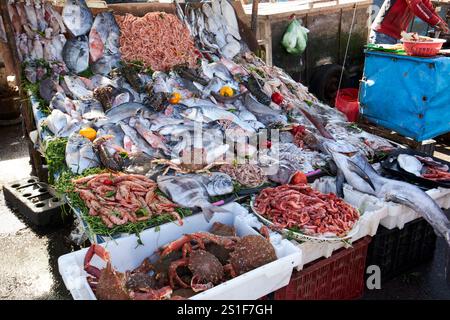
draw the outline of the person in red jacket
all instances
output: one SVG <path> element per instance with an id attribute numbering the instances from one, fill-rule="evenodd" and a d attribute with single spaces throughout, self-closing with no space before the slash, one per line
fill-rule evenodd
<path id="1" fill-rule="evenodd" d="M 385 0 L 381 8 L 372 25 L 372 29 L 369 42 L 374 43 L 396 44 L 401 37 L 401 32 L 406 31 L 409 25 L 415 16 L 427 23 L 432 27 L 440 31 L 447 33 L 449 32 L 449 28 L 447 24 L 436 12 L 430 0 Z"/>

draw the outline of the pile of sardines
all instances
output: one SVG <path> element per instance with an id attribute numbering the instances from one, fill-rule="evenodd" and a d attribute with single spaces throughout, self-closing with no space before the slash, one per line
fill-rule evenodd
<path id="1" fill-rule="evenodd" d="M 257 207 L 269 218 L 281 217 L 287 221 L 271 221 L 277 224 L 308 227 L 309 233 L 333 233 L 342 236 L 355 225 L 359 215 L 350 207 L 336 217 L 335 203 L 341 203 L 333 196 L 317 194 L 307 188 L 283 186 L 290 184 L 305 184 L 308 175 L 322 168 L 337 176 L 337 195 L 343 197 L 342 188 L 344 181 L 361 192 L 407 205 L 421 214 L 450 242 L 449 222 L 437 204 L 422 190 L 405 182 L 385 178 L 370 165 L 368 160 L 396 149 L 389 141 L 366 132 L 349 123 L 342 113 L 318 101 L 307 89 L 279 68 L 267 65 L 248 49 L 240 34 L 234 9 L 227 0 L 214 0 L 195 5 L 175 3 L 176 14 L 150 12 L 142 18 L 128 14 L 119 16 L 107 10 L 94 15 L 83 0 L 67 0 L 63 8 L 56 8 L 49 2 L 26 0 L 25 2 L 9 1 L 8 8 L 25 77 L 38 99 L 40 109 L 48 115 L 39 124 L 51 139 L 66 138 L 64 173 L 73 176 L 71 190 L 86 204 L 88 217 L 100 217 L 107 228 L 138 223 L 165 214 L 182 224 L 179 208 L 202 211 L 207 220 L 220 211 L 225 199 L 247 199 L 245 195 L 257 194 L 265 187 L 272 187 L 294 200 L 279 202 L 267 191 L 258 198 Z M 219 283 L 225 274 L 220 263 L 217 274 L 207 275 L 197 272 L 193 253 L 190 262 L 184 261 L 178 265 L 194 270 L 194 279 L 179 278 L 173 268 L 169 278 L 170 288 L 152 287 L 152 294 L 166 295 L 168 291 L 189 287 L 196 290 L 201 287 L 203 277 L 213 284 Z M 404 169 L 430 179 L 448 179 L 448 168 L 420 158 L 404 158 L 399 161 Z M 167 46 L 155 45 L 155 38 L 166 38 Z M 202 250 L 193 251 L 200 259 L 209 257 Z M 315 194 L 314 203 L 307 203 L 309 194 Z M 166 36 L 167 30 L 178 30 L 172 37 Z M 95 168 L 101 168 L 103 172 L 87 175 Z M 151 30 L 153 39 L 149 39 L 146 29 Z M 130 295 L 131 289 L 122 294 Z"/>

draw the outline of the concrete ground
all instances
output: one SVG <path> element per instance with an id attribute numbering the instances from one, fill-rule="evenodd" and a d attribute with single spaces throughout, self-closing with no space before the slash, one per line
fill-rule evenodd
<path id="1" fill-rule="evenodd" d="M 0 299 L 71 299 L 70 293 L 66 290 L 57 270 L 57 260 L 59 256 L 76 249 L 70 243 L 67 238 L 70 232 L 69 228 L 37 228 L 30 225 L 21 217 L 19 212 L 13 212 L 5 204 L 4 197 L 0 196 Z M 445 252 L 446 247 L 444 241 L 438 240 L 437 246 L 433 261 L 419 266 L 407 273 L 386 283 L 382 283 L 382 289 L 367 291 L 363 299 L 450 299 L 450 291 L 446 279 L 444 270 L 446 265 Z M 20 126 L 0 127 L 0 186 L 8 183 L 29 176 L 31 171 L 28 155 L 28 149 L 22 136 Z M 448 155 L 450 152 L 443 147 L 441 152 Z"/>

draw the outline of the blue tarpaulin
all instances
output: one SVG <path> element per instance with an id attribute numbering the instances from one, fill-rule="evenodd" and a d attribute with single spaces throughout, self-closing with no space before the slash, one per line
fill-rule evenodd
<path id="1" fill-rule="evenodd" d="M 420 141 L 432 138 L 450 131 L 450 58 L 446 57 L 420 58 L 379 52 L 367 51 L 366 55 L 363 79 L 360 86 L 360 93 L 359 98 L 362 115 L 370 121 L 378 125 L 391 129 L 405 136 Z"/>

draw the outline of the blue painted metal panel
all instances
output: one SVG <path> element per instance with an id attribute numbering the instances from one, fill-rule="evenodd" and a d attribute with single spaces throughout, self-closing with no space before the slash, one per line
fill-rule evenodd
<path id="1" fill-rule="evenodd" d="M 450 131 L 450 58 L 446 57 L 422 58 L 367 51 L 365 61 L 364 76 L 360 86 L 360 94 L 359 99 L 361 106 L 361 112 L 364 117 L 374 123 L 393 130 L 405 136 L 421 141 L 432 138 Z"/>

